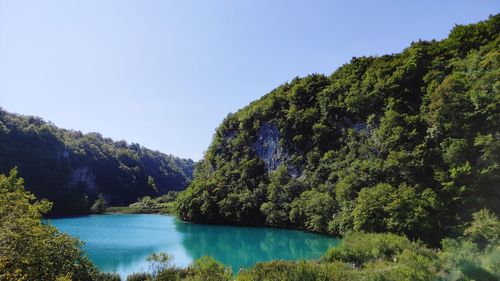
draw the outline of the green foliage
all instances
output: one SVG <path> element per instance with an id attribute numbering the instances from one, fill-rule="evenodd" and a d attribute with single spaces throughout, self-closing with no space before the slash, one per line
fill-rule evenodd
<path id="1" fill-rule="evenodd" d="M 40 220 L 43 214 L 50 210 L 51 204 L 47 200 L 35 201 L 35 196 L 24 190 L 24 180 L 19 178 L 17 170 L 13 169 L 8 176 L 0 174 L 0 280 L 11 281 L 32 280 L 82 280 L 95 280 L 99 275 L 97 271 L 81 250 L 81 242 L 57 231 L 56 229 L 48 224 L 42 224 Z"/>
<path id="2" fill-rule="evenodd" d="M 209 257 L 202 257 L 194 261 L 191 265 L 186 268 L 177 268 L 172 263 L 172 256 L 166 253 L 156 253 L 147 258 L 148 263 L 149 261 L 151 273 L 135 273 L 127 277 L 127 281 L 233 281 L 233 276 L 231 270 L 220 263 Z"/>
<path id="3" fill-rule="evenodd" d="M 329 220 L 333 217 L 335 202 L 333 198 L 327 193 L 314 190 L 309 190 L 301 193 L 300 197 L 293 201 L 290 212 L 290 220 L 295 224 L 305 229 L 316 232 L 326 232 Z"/>
<path id="4" fill-rule="evenodd" d="M 194 271 L 186 280 L 195 281 L 229 281 L 233 280 L 232 273 L 230 269 L 224 267 L 221 263 L 214 260 L 213 258 L 205 256 L 198 259 L 192 264 L 190 268 Z"/>
<path id="5" fill-rule="evenodd" d="M 157 190 L 156 184 L 153 177 L 149 176 L 148 177 L 148 185 L 154 193 L 158 193 L 158 188 Z"/>
<path id="6" fill-rule="evenodd" d="M 439 253 L 439 258 L 436 264 L 438 271 L 436 280 L 499 280 L 500 276 L 500 271 L 498 267 L 500 260 L 500 245 L 498 242 L 481 251 L 474 242 L 466 240 L 462 240 L 444 239 L 442 243 L 443 250 Z"/>
<path id="7" fill-rule="evenodd" d="M 241 281 L 272 281 L 276 280 L 291 281 L 313 281 L 317 280 L 328 281 L 354 280 L 355 273 L 351 272 L 348 266 L 341 263 L 331 263 L 325 264 L 314 262 L 308 262 L 304 261 L 298 262 L 275 261 L 267 263 L 259 263 L 250 269 L 241 272 L 238 276 L 236 280 Z"/>
<path id="8" fill-rule="evenodd" d="M 168 191 L 167 193 L 161 196 L 154 198 L 149 197 L 151 196 L 146 196 L 139 198 L 137 202 L 133 203 L 128 206 L 122 207 L 110 207 L 106 209 L 106 212 L 111 213 L 141 213 L 150 214 L 155 213 L 170 214 L 174 214 L 176 211 L 175 201 L 180 192 L 174 191 Z"/>
<path id="9" fill-rule="evenodd" d="M 289 178 L 288 169 L 285 165 L 280 165 L 276 171 L 271 174 L 267 197 L 269 201 L 261 205 L 261 210 L 266 217 L 267 223 L 274 225 L 285 225 L 289 223 L 289 216 L 292 206 L 291 202 L 301 194 L 304 189 L 304 185 L 299 181 Z"/>
<path id="10" fill-rule="evenodd" d="M 6 173 L 13 167 L 18 167 L 19 174 L 24 178 L 32 193 L 38 198 L 46 198 L 55 203 L 51 215 L 71 215 L 89 213 L 92 204 L 97 198 L 99 193 L 103 193 L 111 206 L 123 206 L 134 202 L 140 197 L 161 195 L 173 190 L 183 190 L 191 181 L 194 164 L 192 160 L 179 158 L 144 148 L 137 144 L 128 144 L 124 141 L 114 141 L 97 133 L 82 134 L 81 132 L 62 129 L 37 117 L 12 114 L 0 109 L 0 173 Z"/>
<path id="11" fill-rule="evenodd" d="M 150 265 L 150 269 L 154 278 L 157 278 L 158 276 L 161 272 L 173 267 L 172 262 L 172 256 L 166 253 L 153 253 L 155 254 L 150 255 L 147 259 Z"/>
<path id="12" fill-rule="evenodd" d="M 388 216 L 384 212 L 384 208 L 389 204 L 390 200 L 389 198 L 390 194 L 394 192 L 392 187 L 388 184 L 379 184 L 372 188 L 365 188 L 360 191 L 355 204 L 356 206 L 353 211 L 354 221 L 354 230 L 364 230 L 372 232 L 379 232 L 385 230 L 384 218 Z"/>
<path id="13" fill-rule="evenodd" d="M 353 234 L 346 235 L 338 246 L 329 250 L 323 259 L 330 262 L 337 261 L 353 264 L 357 267 L 360 267 L 367 263 L 372 263 L 378 261 L 393 261 L 405 252 L 410 252 L 424 256 L 432 257 L 432 252 L 426 249 L 420 243 L 412 242 L 405 237 L 394 234 L 379 234 L 351 233 Z"/>
<path id="14" fill-rule="evenodd" d="M 416 188 L 409 187 L 404 185 L 396 189 L 387 184 L 379 184 L 372 188 L 363 188 L 356 199 L 353 214 L 354 224 L 353 228 L 356 231 L 364 230 L 374 232 L 391 231 L 389 232 L 418 236 L 416 237 L 424 238 L 428 237 L 427 232 L 432 231 L 433 223 L 430 219 L 430 216 L 438 207 L 436 195 L 431 189 L 427 189 L 420 191 Z"/>
<path id="15" fill-rule="evenodd" d="M 440 41 L 419 41 L 397 54 L 374 57 L 355 58 L 329 76 L 314 74 L 284 84 L 234 114 L 229 114 L 218 128 L 202 162 L 197 165 L 193 182 L 177 201 L 179 217 L 189 221 L 255 225 L 277 225 L 341 235 L 353 230 L 360 231 L 395 232 L 437 246 L 446 235 L 459 236 L 471 214 L 485 207 L 498 215 L 500 211 L 500 134 L 500 91 L 498 79 L 500 75 L 500 20 L 500 15 L 495 15 L 483 22 L 454 28 L 447 39 Z"/>
<path id="16" fill-rule="evenodd" d="M 107 208 L 107 202 L 104 197 L 102 193 L 101 192 L 98 196 L 98 197 L 94 203 L 91 208 L 91 212 L 95 214 L 101 214 L 105 212 Z"/>
<path id="17" fill-rule="evenodd" d="M 464 230 L 464 236 L 471 240 L 482 248 L 486 248 L 486 245 L 493 244 L 500 244 L 500 222 L 497 216 L 488 210 L 484 209 L 473 214 L 473 221 L 469 227 Z"/>
<path id="18" fill-rule="evenodd" d="M 121 281 L 121 277 L 118 274 L 114 273 L 100 273 L 96 275 L 95 281 Z M 69 280 L 71 280 L 70 278 Z"/>
<path id="19" fill-rule="evenodd" d="M 126 280 L 129 281 L 153 281 L 153 277 L 151 274 L 147 273 L 136 273 L 129 275 Z"/>

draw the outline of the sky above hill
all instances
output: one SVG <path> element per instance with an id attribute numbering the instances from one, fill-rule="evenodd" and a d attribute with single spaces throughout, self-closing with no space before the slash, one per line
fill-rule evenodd
<path id="1" fill-rule="evenodd" d="M 176 1 L 92 0 L 80 1 L 0 0 L 0 106 L 10 112 L 39 116 L 61 127 L 86 132 L 94 131 L 117 140 L 125 140 L 167 153 L 199 160 L 208 146 L 216 127 L 229 112 L 234 112 L 281 84 L 299 76 L 315 73 L 330 74 L 353 57 L 399 52 L 413 41 L 445 38 L 454 24 L 466 24 L 482 20 L 500 11 L 500 0 L 392 1 L 329 1 L 259 0 L 248 1 L 220 0 Z"/>

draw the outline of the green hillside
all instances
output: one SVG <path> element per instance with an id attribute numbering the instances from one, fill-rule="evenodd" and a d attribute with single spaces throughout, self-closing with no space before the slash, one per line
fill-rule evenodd
<path id="1" fill-rule="evenodd" d="M 182 159 L 145 148 L 136 143 L 128 144 L 124 141 L 116 142 L 97 133 L 82 134 L 82 132 L 62 129 L 37 117 L 12 114 L 0 109 L 0 173 L 6 173 L 14 167 L 18 168 L 19 175 L 24 178 L 29 189 L 39 198 L 47 198 L 55 204 L 51 215 L 70 215 L 88 213 L 92 204 L 101 192 L 110 205 L 128 205 L 143 196 L 154 196 L 164 194 L 171 190 L 183 190 L 191 180 L 194 163 L 191 159 Z"/>
<path id="2" fill-rule="evenodd" d="M 323 233 L 344 234 L 350 231 L 387 232 L 402 234 L 434 244 L 444 237 L 463 233 L 465 221 L 471 221 L 471 214 L 483 208 L 500 214 L 500 15 L 495 15 L 481 23 L 454 27 L 446 39 L 439 41 L 416 41 L 400 53 L 375 57 L 354 58 L 329 76 L 314 74 L 284 84 L 234 114 L 229 114 L 218 128 L 202 162 L 196 166 L 194 181 L 179 198 L 179 214 L 186 221 L 251 225 L 273 225 L 298 228 Z"/>

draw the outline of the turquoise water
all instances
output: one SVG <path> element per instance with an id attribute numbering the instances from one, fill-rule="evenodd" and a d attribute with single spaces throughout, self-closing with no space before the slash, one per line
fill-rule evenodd
<path id="1" fill-rule="evenodd" d="M 300 259 L 315 259 L 320 257 L 328 248 L 337 244 L 339 240 L 335 238 L 293 230 L 269 228 L 259 228 L 193 224 L 183 222 L 172 216 L 135 214 L 130 215 L 121 214 L 117 215 L 98 215 L 70 218 L 53 219 L 49 222 L 61 231 L 80 238 L 85 244 L 84 248 L 91 260 L 103 271 L 119 273 L 123 277 L 133 272 L 148 271 L 146 257 L 155 252 L 166 252 L 173 255 L 176 266 L 186 266 L 195 259 L 205 255 L 211 256 L 223 263 L 232 267 L 233 271 L 238 272 L 240 268 L 250 266 L 260 261 L 269 261 L 275 259 L 295 260 Z"/>

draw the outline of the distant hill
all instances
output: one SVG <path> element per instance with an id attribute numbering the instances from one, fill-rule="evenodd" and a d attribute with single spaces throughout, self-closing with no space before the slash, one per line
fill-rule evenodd
<path id="1" fill-rule="evenodd" d="M 483 22 L 455 26 L 446 39 L 439 41 L 416 41 L 400 53 L 375 57 L 354 58 L 329 76 L 315 74 L 283 84 L 261 98 L 235 113 L 227 116 L 217 130 L 203 160 L 197 167 L 194 181 L 179 199 L 179 214 L 183 219 L 198 222 L 284 226 L 334 234 L 344 234 L 349 231 L 386 232 L 402 233 L 414 238 L 436 242 L 446 234 L 450 237 L 464 230 L 464 221 L 470 221 L 472 213 L 486 207 L 499 215 L 500 202 L 500 15 L 496 15 Z"/>
<path id="2" fill-rule="evenodd" d="M 70 215 L 86 213 L 100 192 L 111 205 L 124 205 L 136 201 L 138 197 L 160 195 L 172 190 L 183 190 L 191 181 L 194 164 L 192 160 L 179 158 L 142 147 L 138 144 L 128 144 L 124 141 L 114 141 L 108 138 L 104 138 L 98 133 L 81 134 L 82 132 L 62 129 L 38 117 L 13 114 L 0 109 L 0 173 L 6 173 L 14 167 L 18 167 L 19 175 L 25 179 L 27 188 L 39 198 L 46 198 L 54 203 L 52 215 Z"/>

